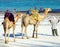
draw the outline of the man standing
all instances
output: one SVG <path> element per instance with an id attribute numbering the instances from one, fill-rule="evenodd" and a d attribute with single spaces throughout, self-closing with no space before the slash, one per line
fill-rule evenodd
<path id="1" fill-rule="evenodd" d="M 27 14 L 30 16 L 31 13 L 30 10 L 31 9 L 27 10 Z"/>
<path id="2" fill-rule="evenodd" d="M 54 16 L 53 15 L 52 19 L 49 20 L 51 24 L 52 34 L 54 37 L 55 35 L 58 36 L 57 30 L 57 26 L 56 28 L 58 22 L 60 21 Z"/>

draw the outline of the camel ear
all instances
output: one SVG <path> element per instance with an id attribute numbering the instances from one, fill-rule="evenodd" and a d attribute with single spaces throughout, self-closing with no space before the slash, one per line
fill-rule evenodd
<path id="1" fill-rule="evenodd" d="M 44 11 L 48 8 L 44 8 L 43 11 Z"/>
<path id="2" fill-rule="evenodd" d="M 47 11 L 52 11 L 51 8 L 44 8 L 44 10 L 42 11 L 49 10 Z"/>
<path id="3" fill-rule="evenodd" d="M 52 11 L 51 8 L 46 8 L 47 10 Z"/>

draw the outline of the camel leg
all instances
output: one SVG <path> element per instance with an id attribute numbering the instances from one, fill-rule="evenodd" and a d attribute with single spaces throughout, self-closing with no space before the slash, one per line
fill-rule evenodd
<path id="1" fill-rule="evenodd" d="M 8 36 L 6 34 L 8 33 L 6 31 L 9 29 L 6 29 L 5 34 L 4 32 L 5 36 L 5 42 L 7 45 L 8 41 L 6 37 Z"/>
<path id="2" fill-rule="evenodd" d="M 7 43 L 6 34 L 7 29 L 6 28 L 6 24 L 3 20 L 2 24 L 3 22 L 4 33 L 5 39 L 5 43 Z"/>
<path id="3" fill-rule="evenodd" d="M 22 34 L 22 39 L 24 39 L 24 32 L 25 28 L 22 24 L 22 32 L 21 30 Z"/>
<path id="4" fill-rule="evenodd" d="M 8 43 L 9 41 L 9 37 L 10 35 L 8 30 L 8 32 Z"/>
<path id="5" fill-rule="evenodd" d="M 7 28 L 3 26 L 4 30 L 4 37 L 6 33 L 6 29 L 4 28 Z"/>
<path id="6" fill-rule="evenodd" d="M 25 27 L 25 34 L 28 40 L 29 36 L 28 38 L 27 33 L 26 31 L 27 27 Z"/>
<path id="7" fill-rule="evenodd" d="M 34 24 L 33 36 L 31 37 L 34 38 L 35 26 Z"/>
<path id="8" fill-rule="evenodd" d="M 6 39 L 6 35 L 8 31 L 8 23 L 6 21 L 6 23 L 5 27 L 6 25 L 5 30 L 6 28 L 5 33 L 5 43 L 7 44 L 8 43 L 8 39 Z"/>
<path id="9" fill-rule="evenodd" d="M 35 26 L 36 36 L 36 38 L 39 36 L 37 35 L 38 33 L 37 34 L 38 30 L 38 25 Z"/>
<path id="10" fill-rule="evenodd" d="M 6 31 L 5 33 L 5 43 L 7 44 L 8 43 L 6 37 Z"/>
<path id="11" fill-rule="evenodd" d="M 15 43 L 15 24 L 13 24 L 13 33 L 14 41 Z"/>

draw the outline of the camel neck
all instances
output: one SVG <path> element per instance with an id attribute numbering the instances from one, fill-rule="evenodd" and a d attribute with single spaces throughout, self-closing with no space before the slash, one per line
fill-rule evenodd
<path id="1" fill-rule="evenodd" d="M 45 11 L 43 15 L 45 15 L 45 17 L 48 13 L 48 11 Z"/>
<path id="2" fill-rule="evenodd" d="M 19 18 L 17 15 L 15 18 L 15 22 L 17 22 Z"/>

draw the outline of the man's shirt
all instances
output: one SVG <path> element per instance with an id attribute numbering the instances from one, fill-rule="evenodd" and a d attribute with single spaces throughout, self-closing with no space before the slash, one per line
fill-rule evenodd
<path id="1" fill-rule="evenodd" d="M 56 29 L 57 27 L 58 19 L 57 18 L 53 18 L 53 16 L 50 20 L 51 26 L 52 29 Z"/>

